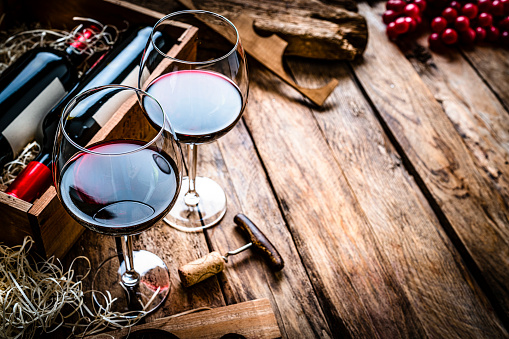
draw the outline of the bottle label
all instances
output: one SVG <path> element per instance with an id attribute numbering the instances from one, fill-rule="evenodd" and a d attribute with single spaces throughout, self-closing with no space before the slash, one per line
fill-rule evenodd
<path id="1" fill-rule="evenodd" d="M 99 126 L 103 127 L 118 109 L 126 100 L 133 93 L 129 93 L 129 90 L 124 93 L 120 93 L 116 95 L 110 99 L 94 114 L 93 119 L 97 122 Z M 127 76 L 120 84 L 133 87 L 137 87 L 139 68 L 137 65 Z"/>
<path id="2" fill-rule="evenodd" d="M 57 103 L 65 96 L 66 92 L 64 87 L 59 78 L 55 78 L 17 117 L 6 127 L 2 133 L 12 148 L 14 157 L 16 157 L 23 149 L 27 144 L 33 140 L 41 123 L 42 120 L 45 116 L 53 107 Z"/>

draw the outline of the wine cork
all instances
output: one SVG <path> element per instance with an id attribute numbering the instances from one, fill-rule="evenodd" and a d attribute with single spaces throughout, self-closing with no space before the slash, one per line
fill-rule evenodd
<path id="1" fill-rule="evenodd" d="M 191 286 L 204 280 L 221 272 L 224 268 L 224 260 L 219 252 L 214 251 L 210 253 L 205 256 L 200 258 L 180 267 L 178 271 L 182 284 L 186 287 Z"/>

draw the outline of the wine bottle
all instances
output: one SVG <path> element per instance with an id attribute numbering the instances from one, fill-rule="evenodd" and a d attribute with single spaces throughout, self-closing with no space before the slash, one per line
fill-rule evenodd
<path id="1" fill-rule="evenodd" d="M 29 202 L 33 201 L 43 193 L 52 184 L 51 170 L 53 142 L 60 116 L 67 103 L 75 96 L 84 91 L 93 87 L 111 84 L 122 84 L 136 87 L 138 79 L 139 64 L 143 51 L 152 31 L 151 27 L 145 27 L 134 32 L 107 53 L 83 76 L 81 81 L 46 115 L 40 127 L 41 141 L 41 150 L 37 157 L 32 161 L 26 167 L 11 184 L 6 191 L 6 193 Z M 86 142 L 92 139 L 96 132 L 108 121 L 111 116 L 123 102 L 122 98 L 116 97 L 105 97 L 99 102 L 95 102 L 79 116 L 70 121 L 70 138 L 80 142 Z M 158 48 L 164 48 L 169 43 L 159 33 L 154 39 Z"/>
<path id="2" fill-rule="evenodd" d="M 100 30 L 96 26 L 91 26 L 82 30 L 75 40 L 63 51 L 45 47 L 34 48 L 26 52 L 4 71 L 0 77 L 0 169 L 9 161 L 13 160 L 19 153 L 33 138 L 38 124 L 44 116 L 78 81 L 77 67 L 86 59 L 87 54 L 81 52 L 83 45 L 83 39 L 90 38 Z"/>

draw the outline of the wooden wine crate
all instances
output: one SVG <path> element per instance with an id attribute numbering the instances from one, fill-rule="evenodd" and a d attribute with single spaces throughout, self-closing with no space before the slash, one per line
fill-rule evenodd
<path id="1" fill-rule="evenodd" d="M 37 251 L 44 257 L 54 256 L 63 257 L 77 240 L 85 229 L 66 213 L 57 197 L 55 188 L 52 186 L 38 199 L 32 203 L 21 200 L 4 193 L 6 187 L 0 187 L 0 244 L 15 245 L 22 244 L 24 237 L 28 235 L 34 239 Z M 76 25 L 73 17 L 86 17 L 119 27 L 125 27 L 125 21 L 132 25 L 141 24 L 152 26 L 164 15 L 160 13 L 121 1 L 107 0 L 78 0 L 68 1 L 48 0 L 44 1 L 34 0 L 4 2 L 0 9 L 3 19 L 0 24 L 0 29 L 7 30 L 15 25 L 32 22 L 39 22 L 44 27 L 50 27 L 60 29 L 70 29 Z M 146 119 L 139 119 L 141 113 L 134 102 L 125 102 L 118 110 L 106 125 L 94 137 L 95 141 L 120 135 L 136 138 L 152 132 L 151 126 L 142 122 Z M 197 33 L 197 28 L 180 24 L 175 26 L 175 36 L 171 36 L 173 43 L 168 55 L 182 58 L 192 55 L 195 51 L 194 37 Z M 159 69 L 163 69 L 165 65 L 160 65 Z"/>

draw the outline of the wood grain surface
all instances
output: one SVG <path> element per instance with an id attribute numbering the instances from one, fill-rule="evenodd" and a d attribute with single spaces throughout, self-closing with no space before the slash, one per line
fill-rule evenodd
<path id="1" fill-rule="evenodd" d="M 502 102 L 507 111 L 509 109 L 509 84 L 507 80 L 509 76 L 509 61 L 507 49 L 499 48 L 495 48 L 491 45 L 484 45 L 482 46 L 478 46 L 474 49 L 467 49 L 463 51 L 467 59 L 481 75 L 488 85 Z"/>
<path id="2" fill-rule="evenodd" d="M 227 213 L 219 225 L 202 233 L 181 233 L 161 222 L 136 238 L 135 247 L 152 251 L 161 256 L 170 268 L 172 290 L 163 307 L 146 319 L 143 328 L 153 328 L 164 322 L 157 319 L 202 306 L 217 308 L 263 298 L 268 300 L 282 338 L 508 338 L 509 288 L 508 120 L 507 115 L 508 51 L 484 46 L 467 51 L 452 49 L 441 55 L 428 50 L 425 35 L 410 43 L 394 44 L 387 39 L 382 18 L 384 2 L 360 2 L 359 13 L 366 18 L 370 38 L 363 57 L 353 62 L 321 61 L 290 57 L 285 58 L 286 69 L 296 83 L 305 87 L 320 87 L 334 78 L 340 82 L 321 108 L 314 105 L 252 58 L 248 58 L 250 73 L 250 92 L 247 108 L 242 119 L 235 128 L 216 142 L 199 147 L 198 175 L 210 177 L 224 188 L 228 201 Z M 250 240 L 237 229 L 233 216 L 242 212 L 257 225 L 282 256 L 286 266 L 276 273 L 255 251 L 249 250 L 230 257 L 221 273 L 188 288 L 182 286 L 177 275 L 178 267 L 215 250 L 222 254 L 245 245 Z M 113 239 L 86 231 L 66 259 L 86 254 L 95 266 L 116 251 Z M 172 1 L 132 1 L 166 13 L 181 8 Z"/>
<path id="3" fill-rule="evenodd" d="M 385 36 L 385 25 L 379 20 L 383 9 L 383 3 L 373 8 L 366 4 L 361 4 L 360 10 L 366 17 L 372 38 L 362 61 L 355 64 L 354 71 L 390 131 L 401 147 L 416 173 L 426 186 L 443 213 L 450 231 L 457 235 L 491 287 L 505 314 L 509 313 L 509 239 L 508 206 L 503 197 L 494 186 L 487 173 L 477 167 L 473 156 L 429 88 L 415 71 L 411 64 L 400 52 L 396 45 L 387 43 Z"/>
<path id="4" fill-rule="evenodd" d="M 420 192 L 413 178 L 406 170 L 395 148 L 386 136 L 373 110 L 354 81 L 350 69 L 343 64 L 330 64 L 310 67 L 309 63 L 296 60 L 290 62 L 290 67 L 298 76 L 298 81 L 310 84 L 316 81 L 316 74 L 321 77 L 334 76 L 342 80 L 329 101 L 330 106 L 313 113 L 362 208 L 370 222 L 371 229 L 377 241 L 376 245 L 384 252 L 395 271 L 395 278 L 402 286 L 427 336 L 440 337 L 497 336 L 501 334 L 500 325 L 487 300 L 469 273 L 467 268 L 442 229 L 425 198 Z"/>

